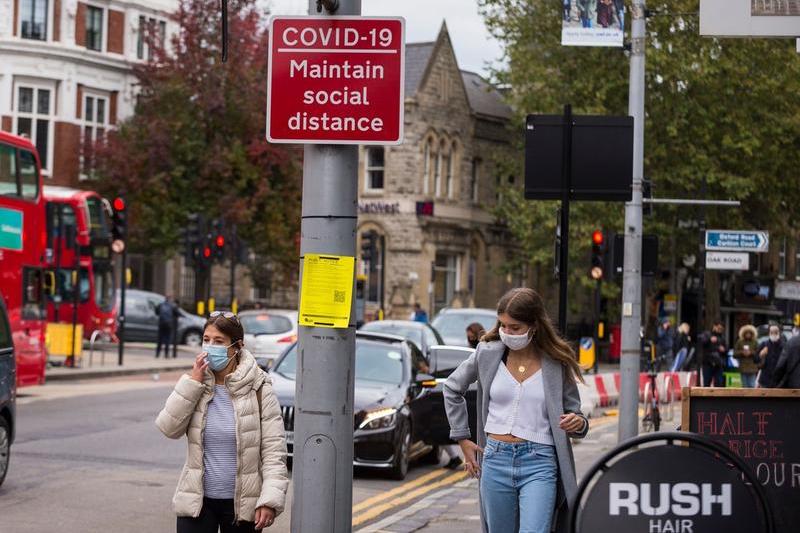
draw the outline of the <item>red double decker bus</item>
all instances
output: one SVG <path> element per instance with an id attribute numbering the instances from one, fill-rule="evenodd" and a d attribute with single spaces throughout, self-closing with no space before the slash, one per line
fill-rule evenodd
<path id="1" fill-rule="evenodd" d="M 44 383 L 47 358 L 45 343 L 46 318 L 45 307 L 45 278 L 42 266 L 46 255 L 45 210 L 39 157 L 34 146 L 26 139 L 8 134 L 0 131 L 0 290 L 8 311 L 16 355 L 17 386 Z"/>
<path id="2" fill-rule="evenodd" d="M 47 217 L 47 247 L 52 251 L 45 266 L 51 279 L 55 279 L 55 290 L 48 295 L 47 316 L 49 322 L 72 322 L 75 314 L 77 323 L 83 325 L 84 338 L 90 338 L 93 332 L 100 330 L 109 335 L 112 339 L 116 339 L 116 307 L 114 295 L 114 282 L 111 247 L 110 206 L 100 195 L 93 191 L 81 190 L 64 187 L 44 186 Z"/>

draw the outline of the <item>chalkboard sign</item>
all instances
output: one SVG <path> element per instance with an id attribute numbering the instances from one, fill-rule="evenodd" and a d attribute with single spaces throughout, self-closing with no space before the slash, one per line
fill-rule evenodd
<path id="1" fill-rule="evenodd" d="M 773 510 L 777 532 L 797 531 L 800 523 L 800 389 L 683 388 L 682 429 L 707 436 L 725 446 L 748 465 L 756 478 L 764 487 Z"/>

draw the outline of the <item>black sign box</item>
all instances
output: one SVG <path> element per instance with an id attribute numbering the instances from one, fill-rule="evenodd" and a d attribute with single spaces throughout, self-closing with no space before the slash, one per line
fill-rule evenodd
<path id="1" fill-rule="evenodd" d="M 631 188 L 633 168 L 633 117 L 574 115 L 572 121 L 570 200 L 589 201 L 630 201 L 632 194 Z M 525 199 L 554 200 L 561 199 L 564 138 L 564 117 L 560 115 L 529 115 L 526 122 L 525 143 Z"/>
<path id="2" fill-rule="evenodd" d="M 725 446 L 747 464 L 758 481 L 763 485 L 772 508 L 777 532 L 799 531 L 800 518 L 800 426 L 797 421 L 800 410 L 800 389 L 684 388 L 683 395 L 682 429 L 707 436 Z"/>

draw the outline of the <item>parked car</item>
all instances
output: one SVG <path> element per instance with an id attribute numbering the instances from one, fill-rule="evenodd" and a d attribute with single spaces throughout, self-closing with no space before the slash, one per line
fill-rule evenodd
<path id="1" fill-rule="evenodd" d="M 435 347 L 431 350 L 432 358 L 427 360 L 415 344 L 399 336 L 359 331 L 356 335 L 354 418 L 354 466 L 382 469 L 395 479 L 404 479 L 410 462 L 427 457 L 438 460 L 437 445 L 451 444 L 441 391 L 441 381 L 433 376 L 446 376 L 472 351 L 451 347 Z M 274 389 L 280 402 L 286 430 L 289 456 L 293 453 L 295 382 L 297 367 L 297 344 L 293 344 L 278 360 L 270 371 Z M 468 397 L 469 412 L 475 413 L 475 390 Z M 414 367 L 428 369 L 433 375 L 419 371 Z"/>
<path id="2" fill-rule="evenodd" d="M 439 312 L 431 324 L 441 335 L 444 339 L 446 345 L 467 346 L 466 331 L 467 326 L 474 322 L 481 323 L 487 332 L 495 326 L 497 322 L 497 310 L 480 308 L 445 308 Z"/>
<path id="3" fill-rule="evenodd" d="M 407 320 L 377 320 L 362 325 L 358 330 L 368 332 L 386 333 L 400 336 L 413 342 L 427 357 L 431 346 L 440 345 L 445 343 L 438 331 L 429 324 Z"/>
<path id="4" fill-rule="evenodd" d="M 156 312 L 157 306 L 165 300 L 165 296 L 157 293 L 133 289 L 126 289 L 124 340 L 128 342 L 134 341 L 143 342 L 158 342 L 158 316 Z M 200 316 L 189 313 L 183 309 L 179 309 L 178 325 L 176 338 L 179 344 L 183 344 L 191 346 L 200 346 L 202 342 L 202 333 L 206 319 Z M 119 291 L 117 291 L 117 301 L 119 307 Z"/>
<path id="5" fill-rule="evenodd" d="M 0 296 L 0 485 L 2 485 L 8 471 L 10 459 L 11 446 L 14 442 L 15 430 L 16 369 L 15 354 L 8 317 L 3 298 Z"/>
<path id="6" fill-rule="evenodd" d="M 243 311 L 238 315 L 245 334 L 244 339 L 246 348 L 259 360 L 266 360 L 268 366 L 288 347 L 297 340 L 297 327 L 298 311 L 282 310 L 268 309 L 270 310 L 255 310 Z"/>

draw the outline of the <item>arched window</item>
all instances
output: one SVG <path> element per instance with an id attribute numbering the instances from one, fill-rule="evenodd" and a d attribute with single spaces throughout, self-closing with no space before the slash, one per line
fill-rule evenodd
<path id="1" fill-rule="evenodd" d="M 435 180 L 434 193 L 436 197 L 441 196 L 442 192 L 442 183 L 443 159 L 445 148 L 444 142 L 441 142 L 438 151 L 436 155 L 435 168 Z"/>
<path id="2" fill-rule="evenodd" d="M 457 153 L 457 146 L 456 142 L 453 142 L 450 147 L 450 151 L 447 162 L 446 189 L 448 198 L 453 198 L 455 186 L 454 183 L 455 170 Z"/>
<path id="3" fill-rule="evenodd" d="M 429 184 L 431 176 L 432 159 L 432 142 L 430 138 L 428 138 L 425 143 L 424 151 L 423 156 L 424 160 L 423 163 L 424 167 L 423 182 L 423 194 L 427 195 L 429 192 Z"/>

